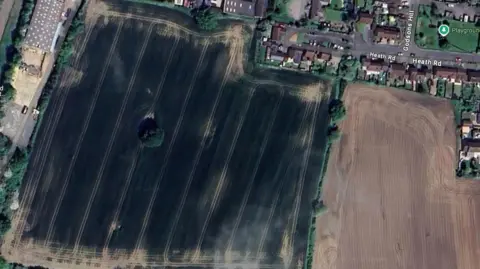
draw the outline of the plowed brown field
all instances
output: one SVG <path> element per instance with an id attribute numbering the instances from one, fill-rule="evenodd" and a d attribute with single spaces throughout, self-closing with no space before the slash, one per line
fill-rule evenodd
<path id="1" fill-rule="evenodd" d="M 406 91 L 355 84 L 346 88 L 345 101 L 348 111 L 348 118 L 340 125 L 344 136 L 332 149 L 326 176 L 323 197 L 329 210 L 317 220 L 316 254 L 314 261 L 314 269 L 392 269 L 396 268 L 415 269 L 478 269 L 480 262 L 480 224 L 477 220 L 480 216 L 480 182 L 455 179 L 455 127 L 452 109 L 447 101 Z"/>

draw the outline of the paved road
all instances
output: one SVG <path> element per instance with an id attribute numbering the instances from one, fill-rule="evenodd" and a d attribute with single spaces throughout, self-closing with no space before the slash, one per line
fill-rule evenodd
<path id="1" fill-rule="evenodd" d="M 350 50 L 346 50 L 342 53 L 349 53 L 354 56 L 358 57 L 362 55 L 368 55 L 371 53 L 386 55 L 396 55 L 396 62 L 404 62 L 413 63 L 413 59 L 425 59 L 441 61 L 443 66 L 460 66 L 455 59 L 460 58 L 462 67 L 466 68 L 479 69 L 480 67 L 480 56 L 479 54 L 429 50 L 421 48 L 415 44 L 414 39 L 418 12 L 419 0 L 412 0 L 410 10 L 414 11 L 413 24 L 411 28 L 411 41 L 406 52 L 404 49 L 404 44 L 396 45 L 373 44 L 370 39 L 364 37 L 372 35 L 367 29 L 366 33 L 355 33 L 349 36 L 331 32 L 321 33 L 315 36 L 318 39 L 327 40 L 333 43 L 340 44 L 345 43 L 343 39 L 347 39 L 352 48 Z M 312 30 L 302 29 L 301 32 L 309 32 Z M 403 56 L 398 56 L 399 52 L 403 54 Z M 407 29 L 401 29 L 404 31 Z"/>

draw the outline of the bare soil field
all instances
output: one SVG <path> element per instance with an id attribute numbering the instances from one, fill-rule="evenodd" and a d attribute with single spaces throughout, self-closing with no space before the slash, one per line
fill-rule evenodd
<path id="1" fill-rule="evenodd" d="M 295 76 L 295 85 L 277 82 L 275 74 L 244 75 L 243 62 L 251 33 L 249 25 L 224 23 L 227 27 L 216 33 L 198 33 L 181 23 L 192 19 L 171 10 L 125 3 L 116 5 L 100 4 L 91 6 L 84 37 L 77 43 L 73 67 L 65 70 L 58 88 L 53 95 L 38 134 L 20 196 L 21 206 L 14 218 L 12 231 L 5 237 L 2 253 L 9 261 L 52 268 L 109 268 L 129 266 L 227 268 L 294 268 L 302 266 L 311 211 L 311 202 L 320 172 L 325 144 L 328 92 L 324 84 Z M 138 138 L 138 125 L 146 115 L 153 115 L 165 132 L 164 144 L 157 148 L 145 148 Z"/>
<path id="2" fill-rule="evenodd" d="M 402 268 L 475 269 L 480 263 L 479 254 L 480 247 L 479 224 L 476 220 L 480 213 L 480 182 L 465 180 L 456 180 L 454 174 L 455 160 L 455 126 L 452 108 L 447 101 L 406 91 L 355 84 L 346 88 L 345 95 L 348 117 L 341 124 L 343 135 L 340 142 L 333 146 L 326 176 L 323 197 L 329 211 L 317 218 L 316 250 L 313 269 L 371 269 Z"/>

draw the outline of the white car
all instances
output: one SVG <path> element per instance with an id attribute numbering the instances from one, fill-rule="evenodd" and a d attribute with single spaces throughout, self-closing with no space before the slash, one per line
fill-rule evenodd
<path id="1" fill-rule="evenodd" d="M 396 55 L 399 56 L 403 56 L 403 52 L 400 52 Z"/>
<path id="2" fill-rule="evenodd" d="M 449 7 L 453 8 L 454 6 L 454 4 L 448 4 L 448 8 Z"/>

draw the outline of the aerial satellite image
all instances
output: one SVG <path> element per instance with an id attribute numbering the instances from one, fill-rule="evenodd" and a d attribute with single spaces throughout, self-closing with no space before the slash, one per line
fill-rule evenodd
<path id="1" fill-rule="evenodd" d="M 479 269 L 480 239 L 476 220 L 480 195 L 480 3 L 475 0 L 141 0 L 0 0 L 0 269 L 177 268 L 244 269 Z"/>

